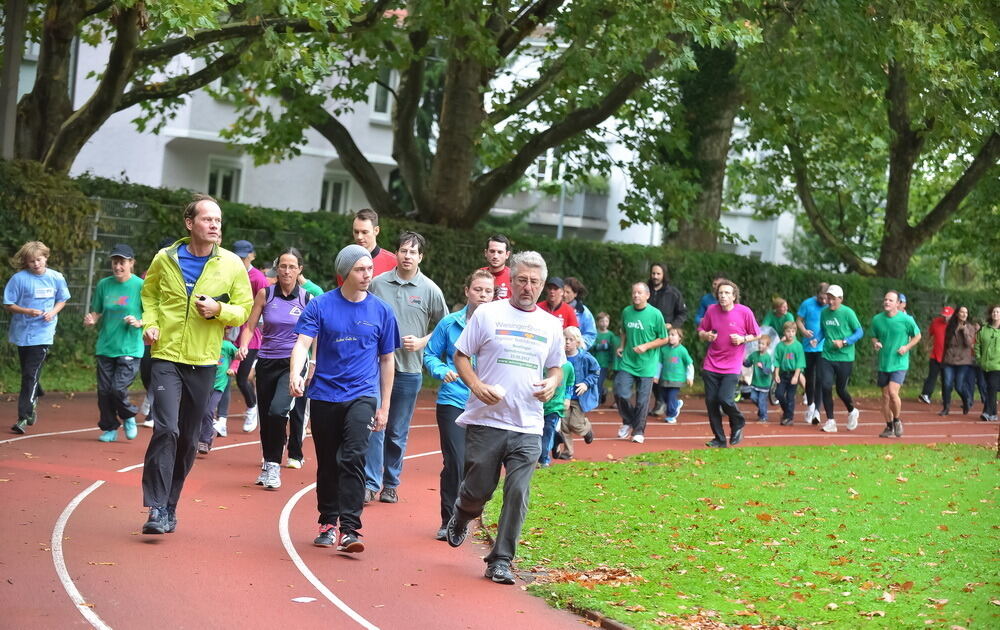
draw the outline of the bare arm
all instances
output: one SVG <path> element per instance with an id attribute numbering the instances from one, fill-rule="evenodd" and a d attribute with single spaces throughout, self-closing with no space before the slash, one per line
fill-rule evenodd
<path id="1" fill-rule="evenodd" d="M 289 391 L 292 397 L 300 397 L 304 395 L 305 389 L 305 378 L 301 375 L 303 367 L 308 356 L 309 347 L 313 344 L 314 338 L 303 334 L 299 334 L 290 355 Z"/>
<path id="2" fill-rule="evenodd" d="M 266 296 L 266 289 L 261 289 L 255 297 L 252 309 L 249 317 L 240 334 L 237 356 L 240 360 L 245 359 L 249 350 L 248 346 L 252 338 L 254 330 L 256 329 L 260 319 L 265 302 Z"/>
<path id="3" fill-rule="evenodd" d="M 387 424 L 388 414 L 394 378 L 395 365 L 394 360 L 394 356 L 391 352 L 386 354 L 380 355 L 379 360 L 380 369 L 381 405 L 376 411 L 373 430 L 377 432 L 384 430 Z"/>

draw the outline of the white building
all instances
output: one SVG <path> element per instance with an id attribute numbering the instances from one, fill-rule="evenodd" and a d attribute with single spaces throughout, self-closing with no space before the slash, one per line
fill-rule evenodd
<path id="1" fill-rule="evenodd" d="M 127 177 L 130 181 L 151 186 L 199 190 L 220 198 L 268 207 L 306 211 L 348 212 L 370 205 L 359 186 L 349 177 L 332 145 L 315 130 L 306 130 L 307 141 L 299 156 L 277 163 L 256 166 L 251 157 L 223 139 L 218 132 L 229 127 L 236 118 L 233 106 L 201 90 L 188 95 L 176 115 L 158 134 L 138 131 L 131 121 L 140 114 L 139 106 L 114 114 L 85 145 L 73 166 L 72 175 L 90 172 L 107 178 Z M 526 220 L 540 232 L 555 235 L 561 231 L 565 237 L 654 245 L 661 243 L 661 226 L 643 223 L 622 229 L 617 209 L 629 185 L 625 172 L 617 171 L 608 174 L 608 193 L 587 192 L 574 195 L 548 195 L 536 190 L 500 198 L 493 212 L 500 215 L 532 209 Z M 354 111 L 339 118 L 386 183 L 396 164 L 391 156 L 390 94 L 384 88 L 373 86 L 367 103 L 356 103 Z M 786 216 L 770 220 L 756 220 L 749 211 L 723 214 L 722 222 L 729 230 L 742 235 L 753 234 L 757 241 L 749 245 L 723 246 L 723 250 L 779 263 L 787 262 L 782 238 L 794 229 L 794 217 Z M 107 44 L 94 48 L 81 44 L 77 55 L 74 101 L 78 108 L 92 93 L 97 80 L 87 74 L 102 72 L 107 59 Z M 28 50 L 21 76 L 21 92 L 28 90 L 34 80 L 34 60 L 38 51 Z M 537 178 L 551 178 L 551 161 L 539 160 Z"/>

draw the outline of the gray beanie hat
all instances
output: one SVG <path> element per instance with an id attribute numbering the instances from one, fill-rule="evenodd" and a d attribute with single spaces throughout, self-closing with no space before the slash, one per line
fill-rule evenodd
<path id="1" fill-rule="evenodd" d="M 346 278 L 356 262 L 363 257 L 371 257 L 371 253 L 361 246 L 354 243 L 343 248 L 338 254 L 335 260 L 336 271 L 342 278 Z"/>

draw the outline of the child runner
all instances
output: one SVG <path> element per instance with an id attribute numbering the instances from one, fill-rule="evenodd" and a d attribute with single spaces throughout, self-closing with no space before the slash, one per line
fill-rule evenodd
<path id="1" fill-rule="evenodd" d="M 772 301 L 772 310 L 767 313 L 760 325 L 761 329 L 769 327 L 773 329 L 777 335 L 781 335 L 783 330 L 784 324 L 788 322 L 795 323 L 795 317 L 790 313 L 787 301 L 783 298 L 779 297 L 775 297 Z"/>
<path id="2" fill-rule="evenodd" d="M 103 442 L 116 441 L 118 429 L 124 423 L 125 438 L 133 440 L 138 432 L 135 417 L 139 409 L 129 400 L 128 389 L 138 373 L 143 353 L 141 289 L 144 281 L 133 274 L 134 252 L 129 245 L 117 244 L 110 253 L 112 275 L 99 281 L 92 299 L 91 310 L 83 317 L 84 326 L 99 325 L 96 352 L 99 420 L 98 425 L 102 432 L 98 439 Z"/>
<path id="3" fill-rule="evenodd" d="M 606 383 L 609 376 L 613 377 L 613 370 L 615 366 L 616 350 L 620 344 L 620 338 L 613 332 L 609 330 L 610 318 L 606 312 L 599 312 L 596 318 L 597 334 L 594 344 L 591 349 L 591 354 L 597 361 L 600 367 L 599 382 L 599 403 L 603 404 L 606 399 Z"/>
<path id="4" fill-rule="evenodd" d="M 757 350 L 749 354 L 744 361 L 744 366 L 753 368 L 753 373 L 751 381 L 751 399 L 757 406 L 757 421 L 765 424 L 768 419 L 769 394 L 774 375 L 774 362 L 771 355 L 768 351 L 770 344 L 770 336 L 765 334 L 760 336 Z"/>
<path id="5" fill-rule="evenodd" d="M 660 348 L 661 372 L 659 379 L 666 406 L 666 415 L 664 421 L 674 425 L 685 402 L 679 398 L 680 388 L 685 384 L 690 387 L 693 383 L 693 361 L 687 349 L 681 345 L 683 338 L 683 330 L 676 328 L 671 328 L 668 335 L 668 344 Z"/>
<path id="6" fill-rule="evenodd" d="M 197 449 L 198 453 L 203 455 L 208 454 L 217 431 L 215 426 L 216 412 L 223 394 L 229 387 L 230 377 L 236 374 L 237 369 L 234 365 L 234 359 L 237 354 L 237 347 L 228 339 L 224 338 L 222 342 L 215 379 L 207 408 L 203 417 Z"/>
<path id="7" fill-rule="evenodd" d="M 909 366 L 909 352 L 921 339 L 919 328 L 911 316 L 899 309 L 899 292 L 889 290 L 884 297 L 883 304 L 884 312 L 876 314 L 872 319 L 871 328 L 873 346 L 878 356 L 877 384 L 883 391 L 882 412 L 887 427 L 878 435 L 883 438 L 902 437 L 903 430 L 900 418 L 901 404 L 899 392 Z"/>
<path id="8" fill-rule="evenodd" d="M 597 362 L 585 349 L 585 341 L 580 330 L 572 326 L 564 329 L 565 349 L 568 361 L 573 367 L 574 380 L 570 393 L 570 405 L 562 420 L 559 430 L 563 443 L 560 459 L 572 459 L 574 452 L 572 436 L 575 434 L 583 437 L 586 444 L 592 443 L 594 438 L 592 427 L 585 414 L 597 407 L 598 403 L 597 385 L 600 374 L 600 367 Z"/>
<path id="9" fill-rule="evenodd" d="M 14 433 L 25 434 L 27 426 L 35 425 L 37 398 L 44 395 L 40 382 L 40 375 L 50 347 L 53 341 L 59 312 L 63 309 L 70 296 L 67 284 L 61 273 L 46 267 L 50 249 L 41 241 L 29 241 L 23 245 L 10 260 L 11 265 L 18 270 L 9 280 L 4 291 L 4 308 L 12 314 L 9 325 L 8 340 L 17 346 L 21 373 L 21 384 L 18 402 L 18 419 L 11 428 Z"/>
<path id="10" fill-rule="evenodd" d="M 782 339 L 776 346 L 774 355 L 777 369 L 777 384 L 776 395 L 782 410 L 782 416 L 781 425 L 788 426 L 793 424 L 795 409 L 795 397 L 800 375 L 806 364 L 804 350 L 802 344 L 796 339 L 797 323 L 793 321 L 784 322 Z"/>
<path id="11" fill-rule="evenodd" d="M 562 366 L 562 381 L 556 388 L 552 396 L 543 406 L 543 415 L 544 423 L 541 441 L 542 447 L 537 463 L 542 467 L 549 467 L 557 428 L 570 406 L 572 390 L 575 379 L 573 365 L 567 360 Z M 569 456 L 564 457 L 560 453 L 560 459 L 569 459 Z"/>

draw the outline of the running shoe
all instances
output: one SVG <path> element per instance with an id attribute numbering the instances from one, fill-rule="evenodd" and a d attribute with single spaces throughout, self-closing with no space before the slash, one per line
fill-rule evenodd
<path id="1" fill-rule="evenodd" d="M 228 434 L 227 429 L 227 417 L 218 417 L 213 423 L 213 428 L 220 437 L 227 437 Z"/>
<path id="2" fill-rule="evenodd" d="M 301 469 L 303 466 L 304 459 L 298 459 L 289 457 L 286 463 L 286 467 L 292 469 Z"/>
<path id="3" fill-rule="evenodd" d="M 592 430 L 586 433 L 583 437 L 585 443 L 587 444 L 591 444 L 594 440 L 594 435 Z"/>
<path id="4" fill-rule="evenodd" d="M 280 465 L 275 462 L 268 462 L 265 466 L 264 476 L 265 476 L 263 487 L 270 489 L 277 489 L 281 487 L 280 470 Z"/>
<path id="5" fill-rule="evenodd" d="M 128 440 L 132 440 L 136 438 L 138 434 L 138 430 L 136 422 L 135 417 L 124 419 L 124 432 L 125 436 Z"/>
<path id="6" fill-rule="evenodd" d="M 467 537 L 469 521 L 459 518 L 456 510 L 451 517 L 446 526 L 447 541 L 451 547 L 458 547 L 462 545 Z"/>
<path id="7" fill-rule="evenodd" d="M 632 430 L 630 426 L 623 424 L 619 429 L 617 434 L 619 438 L 624 439 L 628 438 Z"/>
<path id="8" fill-rule="evenodd" d="M 887 422 L 885 427 L 883 431 L 877 437 L 883 438 L 887 438 L 894 437 L 893 424 L 892 422 Z"/>
<path id="9" fill-rule="evenodd" d="M 821 429 L 822 431 L 830 433 L 836 433 L 838 429 L 837 430 L 837 425 L 835 419 L 828 419 Z"/>
<path id="10" fill-rule="evenodd" d="M 104 431 L 97 439 L 102 442 L 113 442 L 117 440 L 117 430 L 112 430 L 110 431 Z"/>
<path id="11" fill-rule="evenodd" d="M 894 436 L 899 438 L 903 436 L 903 429 L 902 424 L 900 419 L 894 419 L 892 423 L 892 427 Z"/>
<path id="12" fill-rule="evenodd" d="M 149 510 L 147 522 L 143 526 L 141 530 L 143 534 L 164 534 L 169 527 L 168 518 L 168 513 L 166 508 L 158 507 L 153 507 Z"/>
<path id="13" fill-rule="evenodd" d="M 381 492 L 379 497 L 379 501 L 383 503 L 396 503 L 399 501 L 397 492 L 395 488 L 383 488 Z"/>
<path id="14" fill-rule="evenodd" d="M 341 533 L 338 540 L 337 549 L 339 551 L 349 553 L 359 553 L 364 551 L 365 545 L 354 532 L 347 531 Z"/>
<path id="15" fill-rule="evenodd" d="M 21 419 L 11 426 L 11 431 L 18 434 L 26 434 L 26 428 L 28 425 L 28 421 L 25 419 Z"/>
<path id="16" fill-rule="evenodd" d="M 319 527 L 319 534 L 314 540 L 314 545 L 321 547 L 331 547 L 335 544 L 336 534 L 336 527 L 331 524 L 321 524 Z"/>
<path id="17" fill-rule="evenodd" d="M 930 395 L 925 394 L 921 393 L 918 398 L 920 402 L 930 405 L 931 404 L 931 400 L 929 396 Z"/>
<path id="18" fill-rule="evenodd" d="M 642 434 L 636 434 L 632 436 L 631 440 L 633 443 L 637 443 L 640 444 L 644 443 L 644 435 Z"/>
<path id="19" fill-rule="evenodd" d="M 259 485 L 262 486 L 266 484 L 267 478 L 267 468 L 263 464 L 260 473 L 256 481 L 255 480 L 255 485 Z"/>
<path id="20" fill-rule="evenodd" d="M 856 429 L 858 425 L 858 420 L 860 412 L 858 408 L 854 408 L 853 410 L 848 413 L 847 424 L 847 430 L 852 431 Z"/>
<path id="21" fill-rule="evenodd" d="M 258 425 L 258 410 L 256 406 L 254 406 L 247 409 L 244 418 L 243 431 L 248 433 L 254 431 Z"/>
<path id="22" fill-rule="evenodd" d="M 154 421 L 151 419 L 146 419 L 142 424 L 143 427 L 152 429 L 155 425 Z"/>
<path id="23" fill-rule="evenodd" d="M 495 583 L 501 584 L 512 585 L 515 583 L 515 577 L 513 573 L 509 562 L 505 560 L 496 560 L 488 565 L 484 575 Z"/>
<path id="24" fill-rule="evenodd" d="M 210 447 L 208 443 L 203 442 L 199 442 L 197 448 L 197 452 L 202 455 L 207 455 L 210 451 Z"/>

